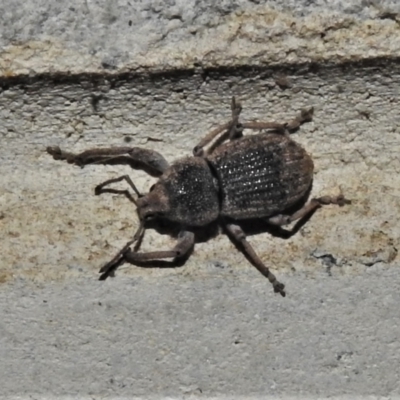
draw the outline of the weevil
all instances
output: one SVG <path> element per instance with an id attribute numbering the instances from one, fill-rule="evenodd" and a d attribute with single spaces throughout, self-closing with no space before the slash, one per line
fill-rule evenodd
<path id="1" fill-rule="evenodd" d="M 271 283 L 275 292 L 285 296 L 284 286 L 261 260 L 247 240 L 240 221 L 263 219 L 270 225 L 283 226 L 307 217 L 320 207 L 329 204 L 345 205 L 351 203 L 341 194 L 335 197 L 326 196 L 312 199 L 307 202 L 313 181 L 313 160 L 303 147 L 293 140 L 289 135 L 304 123 L 312 120 L 313 108 L 303 111 L 295 118 L 287 123 L 267 122 L 239 122 L 242 105 L 233 97 L 231 104 L 231 120 L 208 133 L 193 150 L 193 155 L 177 160 L 170 165 L 162 155 L 155 151 L 137 147 L 125 147 L 95 148 L 76 154 L 63 151 L 58 147 L 48 147 L 47 152 L 57 160 L 63 160 L 81 167 L 94 163 L 104 163 L 129 160 L 157 173 L 159 178 L 146 194 L 141 194 L 128 175 L 107 180 L 95 188 L 96 195 L 106 192 L 116 193 L 121 191 L 105 187 L 113 183 L 124 181 L 135 191 L 137 198 L 130 197 L 136 205 L 139 222 L 139 226 L 134 236 L 112 259 L 99 270 L 103 280 L 124 263 L 138 264 L 144 261 L 157 261 L 165 259 L 179 260 L 188 255 L 195 244 L 194 230 L 217 222 L 238 243 L 249 260 Z M 132 244 L 141 242 L 149 220 L 159 219 L 179 225 L 180 230 L 175 247 L 170 250 L 139 252 L 137 246 L 132 249 Z M 252 135 L 242 135 L 245 130 L 259 131 Z M 296 204 L 301 204 L 294 212 L 290 212 Z"/>

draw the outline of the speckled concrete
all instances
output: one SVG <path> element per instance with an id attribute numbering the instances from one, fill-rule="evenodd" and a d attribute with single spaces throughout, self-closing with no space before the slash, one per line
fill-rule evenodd
<path id="1" fill-rule="evenodd" d="M 396 3 L 331 2 L 317 5 L 306 2 L 228 2 L 207 8 L 207 2 L 187 3 L 173 2 L 167 7 L 160 2 L 132 3 L 137 12 L 131 13 L 128 4 L 86 2 L 63 7 L 45 1 L 33 3 L 0 2 L 3 11 L 0 92 L 0 221 L 2 252 L 0 267 L 0 372 L 3 397 L 65 395 L 98 398 L 130 397 L 256 397 L 399 396 L 399 278 L 397 249 L 400 236 L 397 219 L 399 212 L 399 65 L 396 58 L 400 49 Z M 110 195 L 92 196 L 95 184 L 128 172 L 139 188 L 145 192 L 155 179 L 128 167 L 91 165 L 83 169 L 52 160 L 43 150 L 50 144 L 75 152 L 95 146 L 123 145 L 142 146 L 162 152 L 169 161 L 191 153 L 192 148 L 209 129 L 229 119 L 229 99 L 234 94 L 243 102 L 243 119 L 288 121 L 303 107 L 315 106 L 315 118 L 294 136 L 313 156 L 316 167 L 313 195 L 336 194 L 341 190 L 354 203 L 345 207 L 328 206 L 318 211 L 296 236 L 286 240 L 256 231 L 249 238 L 260 256 L 287 286 L 287 298 L 275 296 L 270 286 L 223 235 L 199 243 L 184 266 L 173 269 L 141 269 L 126 265 L 118 270 L 115 279 L 97 282 L 97 270 L 130 238 L 138 223 L 133 206 L 127 199 Z M 173 247 L 174 240 L 149 229 L 142 250 Z"/>
<path id="2" fill-rule="evenodd" d="M 164 70 L 168 68 L 192 68 L 229 67 L 240 65 L 256 65 L 263 66 L 312 62 L 333 61 L 337 62 L 374 57 L 395 56 L 400 46 L 399 23 L 400 4 L 395 0 L 382 0 L 378 1 L 354 0 L 297 1 L 233 0 L 219 2 L 187 0 L 105 1 L 93 0 L 89 1 L 73 0 L 63 3 L 40 0 L 28 2 L 21 0 L 0 0 L 0 19 L 2 28 L 0 66 L 5 75 L 57 72 L 105 72 Z"/>

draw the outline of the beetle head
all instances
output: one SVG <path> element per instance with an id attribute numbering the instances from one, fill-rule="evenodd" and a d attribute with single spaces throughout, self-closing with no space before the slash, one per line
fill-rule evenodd
<path id="1" fill-rule="evenodd" d="M 169 204 L 168 197 L 165 190 L 164 186 L 159 182 L 152 186 L 149 192 L 138 199 L 137 200 L 137 210 L 139 219 L 143 222 L 162 217 L 168 213 L 169 208 Z"/>

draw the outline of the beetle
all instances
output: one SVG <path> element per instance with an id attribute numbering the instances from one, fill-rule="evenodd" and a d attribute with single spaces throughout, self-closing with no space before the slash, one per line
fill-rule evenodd
<path id="1" fill-rule="evenodd" d="M 57 146 L 47 148 L 47 152 L 57 160 L 63 160 L 82 167 L 88 164 L 128 160 L 142 165 L 144 170 L 155 171 L 160 177 L 145 195 L 141 194 L 127 174 L 108 180 L 95 187 L 95 195 L 107 192 L 117 193 L 121 191 L 105 188 L 110 184 L 123 181 L 127 182 L 137 195 L 137 199 L 131 198 L 136 205 L 140 223 L 134 237 L 118 252 L 114 258 L 100 269 L 101 279 L 105 278 L 124 262 L 135 264 L 145 261 L 157 261 L 170 258 L 176 261 L 188 255 L 195 243 L 194 229 L 206 226 L 217 221 L 242 248 L 249 261 L 270 281 L 275 292 L 285 296 L 284 286 L 261 260 L 247 240 L 239 222 L 254 219 L 264 219 L 270 225 L 283 226 L 307 217 L 320 207 L 329 204 L 345 205 L 351 203 L 341 194 L 334 197 L 326 196 L 307 200 L 312 186 L 314 165 L 311 157 L 304 148 L 290 137 L 290 133 L 297 130 L 301 124 L 312 120 L 313 108 L 302 110 L 300 114 L 288 123 L 265 122 L 239 122 L 242 105 L 233 97 L 231 103 L 232 118 L 226 123 L 209 132 L 193 150 L 193 156 L 181 158 L 170 165 L 162 155 L 155 151 L 137 147 L 125 147 L 95 148 L 76 154 L 63 151 Z M 131 248 L 134 243 L 142 240 L 148 220 L 161 219 L 180 226 L 177 243 L 173 249 L 140 253 L 137 247 Z M 260 131 L 253 135 L 242 135 L 245 129 Z M 294 212 L 290 212 L 296 204 L 301 204 Z"/>

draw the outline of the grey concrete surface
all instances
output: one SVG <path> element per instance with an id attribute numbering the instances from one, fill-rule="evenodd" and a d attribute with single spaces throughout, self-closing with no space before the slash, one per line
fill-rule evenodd
<path id="1" fill-rule="evenodd" d="M 274 396 L 278 397 L 323 398 L 330 396 L 366 396 L 372 394 L 394 399 L 399 392 L 398 367 L 400 360 L 398 341 L 400 287 L 397 270 L 391 268 L 370 270 L 359 276 L 331 276 L 319 273 L 312 279 L 301 273 L 286 275 L 285 280 L 292 292 L 284 299 L 272 295 L 269 287 L 259 278 L 228 267 L 201 276 L 183 275 L 178 272 L 164 272 L 158 276 L 122 277 L 104 282 L 77 278 L 68 285 L 57 283 L 40 287 L 27 283 L 17 283 L 7 297 L 1 296 L 2 317 L 1 324 L 2 392 L 8 395 L 86 395 L 90 398 L 109 398 L 137 396 L 171 397 L 176 398 L 221 396 L 225 398 Z M 371 280 L 378 287 L 372 290 Z"/>
<path id="2" fill-rule="evenodd" d="M 0 235 L 2 255 L 0 263 L 0 373 L 3 398 L 64 396 L 96 398 L 280 397 L 311 398 L 366 396 L 393 398 L 399 397 L 399 263 L 397 251 L 400 235 L 398 221 L 400 188 L 399 92 L 400 70 L 398 60 L 400 45 L 398 3 L 365 1 L 305 2 L 122 2 L 0 2 L 1 35 L 0 72 Z M 97 282 L 97 270 L 129 239 L 138 224 L 134 208 L 125 198 L 109 195 L 93 197 L 93 187 L 106 179 L 128 173 L 142 191 L 147 189 L 155 179 L 128 167 L 91 165 L 83 169 L 52 160 L 43 149 L 52 144 L 74 152 L 97 146 L 123 145 L 142 146 L 162 152 L 169 161 L 191 153 L 192 148 L 207 131 L 229 118 L 229 99 L 234 94 L 243 102 L 243 119 L 288 121 L 303 107 L 315 106 L 315 118 L 295 135 L 313 156 L 316 167 L 313 195 L 343 193 L 354 202 L 343 208 L 331 206 L 319 210 L 295 237 L 285 240 L 259 231 L 248 238 L 260 256 L 287 286 L 287 298 L 276 297 L 270 286 L 222 234 L 199 242 L 189 260 L 181 268 L 143 269 L 123 265 L 112 280 Z M 174 239 L 149 229 L 141 250 L 172 247 Z"/>

